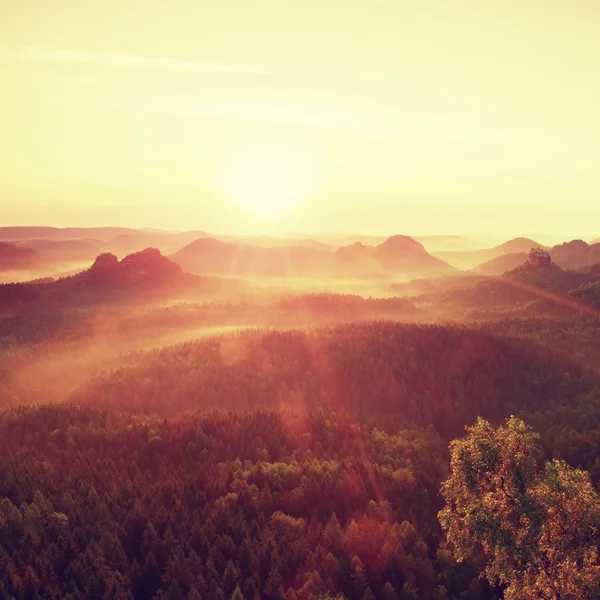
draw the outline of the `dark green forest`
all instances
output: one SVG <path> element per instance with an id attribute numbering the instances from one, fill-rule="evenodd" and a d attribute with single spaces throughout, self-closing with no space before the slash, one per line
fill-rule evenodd
<path id="1" fill-rule="evenodd" d="M 443 505 L 438 489 L 448 473 L 448 443 L 480 415 L 497 422 L 516 413 L 541 433 L 542 458 L 561 458 L 590 472 L 596 488 L 600 479 L 600 372 L 593 367 L 599 337 L 594 335 L 578 349 L 590 362 L 572 356 L 566 341 L 560 353 L 549 346 L 553 322 L 504 322 L 483 327 L 407 325 L 376 321 L 308 331 L 263 330 L 217 336 L 129 356 L 125 365 L 100 371 L 70 394 L 67 404 L 6 408 L 0 420 L 0 561 L 2 593 L 6 598 L 312 598 L 499 599 L 503 591 L 479 580 L 479 565 L 452 559 L 436 516 Z M 563 335 L 575 345 L 586 322 L 570 323 Z"/>

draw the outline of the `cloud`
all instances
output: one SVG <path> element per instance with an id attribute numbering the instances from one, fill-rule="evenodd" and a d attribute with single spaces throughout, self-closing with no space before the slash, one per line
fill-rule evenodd
<path id="1" fill-rule="evenodd" d="M 350 121 L 339 111 L 331 111 L 318 106 L 300 104 L 282 100 L 269 102 L 253 100 L 249 98 L 233 100 L 222 98 L 212 102 L 207 102 L 200 98 L 190 100 L 180 101 L 152 102 L 147 105 L 148 109 L 155 112 L 179 115 L 198 116 L 209 116 L 283 124 L 306 125 L 320 127 L 337 127 L 349 125 Z"/>
<path id="2" fill-rule="evenodd" d="M 448 127 L 436 122 L 435 115 L 422 111 L 400 111 L 398 104 L 389 102 L 388 94 L 345 88 L 338 81 L 313 79 L 309 74 L 286 73 L 226 64 L 202 64 L 187 60 L 150 57 L 136 54 L 82 51 L 49 47 L 25 46 L 0 53 L 13 59 L 52 67 L 42 76 L 55 82 L 93 88 L 97 93 L 89 107 L 184 116 L 210 117 L 309 127 L 438 138 Z M 146 78 L 128 77 L 114 79 L 114 72 L 109 75 L 95 71 L 93 67 L 119 69 L 129 72 L 178 73 L 184 75 L 179 82 L 170 81 L 166 87 L 158 77 Z M 210 79 L 211 75 L 231 75 L 232 80 L 220 81 L 215 86 Z M 63 102 L 77 102 L 74 108 L 85 108 L 80 99 L 64 96 Z M 76 66 L 90 66 L 82 76 Z M 102 89 L 107 93 L 100 104 Z"/>
<path id="3" fill-rule="evenodd" d="M 7 53 L 14 58 L 27 61 L 69 64 L 78 64 L 115 67 L 125 69 L 150 70 L 202 74 L 227 74 L 253 76 L 264 76 L 272 74 L 268 70 L 231 65 L 213 64 L 199 64 L 194 62 L 168 58 L 147 57 L 129 54 L 109 52 L 92 52 L 54 48 L 25 47 L 10 51 Z"/>
<path id="4" fill-rule="evenodd" d="M 113 98 L 109 101 L 112 108 L 137 112 L 141 111 L 157 115 L 161 114 L 188 117 L 208 117 L 267 123 L 275 125 L 289 125 L 330 130 L 339 130 L 377 134 L 408 136 L 412 138 L 418 137 L 424 139 L 438 140 L 442 138 L 449 143 L 456 137 L 449 131 L 442 132 L 441 127 L 435 127 L 426 119 L 416 116 L 402 118 L 394 115 L 355 111 L 345 106 L 327 106 L 311 103 L 300 103 L 281 98 L 270 101 L 253 99 L 248 97 L 235 99 L 220 97 L 211 99 L 199 97 L 186 99 L 166 98 L 155 99 L 146 98 L 144 102 L 132 101 L 123 97 Z"/>

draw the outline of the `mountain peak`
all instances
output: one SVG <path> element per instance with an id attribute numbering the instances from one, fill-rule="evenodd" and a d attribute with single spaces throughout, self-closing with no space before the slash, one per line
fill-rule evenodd
<path id="1" fill-rule="evenodd" d="M 526 264 L 527 267 L 533 269 L 538 269 L 550 266 L 552 264 L 552 260 L 550 254 L 546 251 L 540 248 L 535 248 L 530 251 Z"/>
<path id="2" fill-rule="evenodd" d="M 381 244 L 377 246 L 378 249 L 387 251 L 398 252 L 426 252 L 424 247 L 422 244 L 410 237 L 405 235 L 395 235 L 390 237 Z"/>
<path id="3" fill-rule="evenodd" d="M 375 247 L 375 251 L 381 264 L 385 269 L 402 270 L 414 272 L 429 273 L 435 271 L 440 272 L 453 270 L 448 264 L 429 254 L 425 248 L 421 243 L 410 237 L 405 235 L 395 235 L 390 237 L 381 244 Z"/>
<path id="4" fill-rule="evenodd" d="M 559 247 L 567 247 L 576 248 L 587 249 L 589 246 L 589 244 L 583 240 L 579 239 L 573 239 L 573 240 L 565 242 L 559 245 Z"/>
<path id="5" fill-rule="evenodd" d="M 336 257 L 343 261 L 348 262 L 359 260 L 369 257 L 373 249 L 371 246 L 367 247 L 362 242 L 358 241 L 349 245 L 340 247 L 335 253 Z"/>
<path id="6" fill-rule="evenodd" d="M 500 251 L 504 254 L 515 253 L 529 253 L 534 248 L 545 248 L 541 244 L 529 238 L 522 237 L 518 237 L 507 241 L 491 250 Z"/>
<path id="7" fill-rule="evenodd" d="M 594 264 L 600 262 L 600 245 L 596 244 L 589 244 L 580 239 L 575 239 L 553 247 L 551 250 L 552 259 L 558 266 L 568 269 L 580 269 Z"/>
<path id="8" fill-rule="evenodd" d="M 95 279 L 100 278 L 107 281 L 120 281 L 145 279 L 152 280 L 164 280 L 173 278 L 183 273 L 180 267 L 172 261 L 164 256 L 155 248 L 147 248 L 147 249 L 128 255 L 119 262 L 118 258 L 114 254 L 105 253 L 98 256 L 91 267 L 83 275 L 88 278 Z"/>
<path id="9" fill-rule="evenodd" d="M 553 262 L 549 252 L 540 248 L 534 248 L 530 252 L 526 261 L 520 266 L 507 272 L 502 276 L 508 280 L 519 281 L 535 288 L 558 291 L 562 289 L 568 289 L 576 275 L 562 269 Z"/>
<path id="10" fill-rule="evenodd" d="M 103 272 L 111 270 L 117 267 L 119 263 L 117 256 L 111 253 L 103 253 L 98 256 L 95 260 L 90 269 L 90 271 L 97 272 Z"/>
<path id="11" fill-rule="evenodd" d="M 147 249 L 131 254 L 123 258 L 119 266 L 121 270 L 129 274 L 133 273 L 138 276 L 160 277 L 161 278 L 179 275 L 183 273 L 182 268 L 165 256 L 156 248 L 147 248 Z"/>
<path id="12" fill-rule="evenodd" d="M 202 250 L 219 249 L 224 248 L 229 245 L 213 237 L 205 237 L 203 238 L 199 238 L 191 242 L 181 250 Z"/>

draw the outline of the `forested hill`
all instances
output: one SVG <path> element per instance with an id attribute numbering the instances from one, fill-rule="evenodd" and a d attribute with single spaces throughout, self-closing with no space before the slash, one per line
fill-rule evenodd
<path id="1" fill-rule="evenodd" d="M 365 322 L 308 332 L 294 331 L 258 331 L 191 342 L 155 351 L 140 357 L 136 364 L 100 374 L 77 391 L 70 400 L 78 403 L 171 415 L 192 409 L 246 410 L 260 408 L 281 408 L 300 411 L 323 409 L 357 413 L 393 415 L 397 426 L 425 426 L 432 424 L 445 436 L 459 435 L 465 425 L 478 416 L 496 419 L 521 411 L 533 411 L 576 403 L 581 395 L 600 383 L 600 375 L 592 369 L 587 369 L 548 349 L 524 340 L 501 339 L 490 334 L 460 327 L 408 325 L 380 322 Z"/>
<path id="2" fill-rule="evenodd" d="M 127 256 L 120 261 L 115 255 L 107 253 L 99 255 L 90 267 L 82 272 L 55 280 L 48 280 L 20 283 L 0 284 L 0 313 L 17 314 L 24 311 L 55 311 L 74 306 L 85 306 L 116 301 L 131 300 L 143 303 L 152 300 L 183 296 L 187 293 L 207 294 L 214 293 L 227 286 L 234 287 L 227 279 L 195 276 L 184 272 L 179 266 L 152 247 Z"/>
<path id="3" fill-rule="evenodd" d="M 490 318 L 489 310 L 530 308 L 530 316 L 545 314 L 562 308 L 562 312 L 584 312 L 595 314 L 594 309 L 600 305 L 600 268 L 597 264 L 578 270 L 564 269 L 555 264 L 548 253 L 539 249 L 534 249 L 530 253 L 526 262 L 522 265 L 508 271 L 497 277 L 489 277 L 474 281 L 472 285 L 464 284 L 458 288 L 437 291 L 421 296 L 421 300 L 442 310 L 450 310 L 460 308 L 470 313 L 479 313 Z"/>

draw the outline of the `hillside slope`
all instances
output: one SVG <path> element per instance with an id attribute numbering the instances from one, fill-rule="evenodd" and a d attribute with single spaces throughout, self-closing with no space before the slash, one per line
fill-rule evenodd
<path id="1" fill-rule="evenodd" d="M 76 393 L 71 400 L 98 406 L 126 406 L 130 409 L 169 415 L 192 409 L 248 410 L 258 408 L 284 408 L 301 411 L 323 409 L 355 412 L 401 414 L 404 426 L 433 424 L 444 435 L 456 435 L 478 415 L 497 419 L 524 409 L 529 410 L 574 402 L 581 391 L 592 389 L 597 377 L 540 348 L 524 342 L 501 340 L 480 332 L 451 327 L 408 325 L 377 322 L 352 324 L 308 333 L 296 331 L 262 331 L 187 343 L 150 353 L 137 364 L 100 375 Z"/>
<path id="2" fill-rule="evenodd" d="M 479 265 L 473 270 L 476 272 L 489 275 L 501 275 L 507 271 L 515 269 L 525 264 L 528 258 L 528 253 L 521 252 L 519 253 L 507 254 L 494 258 Z"/>
<path id="3" fill-rule="evenodd" d="M 532 239 L 520 237 L 508 241 L 497 246 L 472 252 L 438 252 L 433 254 L 446 261 L 450 264 L 458 268 L 465 269 L 471 269 L 505 255 L 527 253 L 533 248 L 540 247 L 544 247 Z"/>

